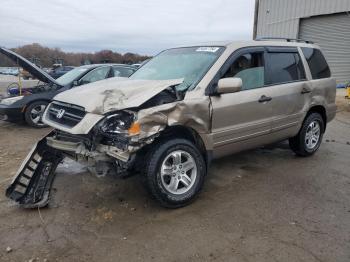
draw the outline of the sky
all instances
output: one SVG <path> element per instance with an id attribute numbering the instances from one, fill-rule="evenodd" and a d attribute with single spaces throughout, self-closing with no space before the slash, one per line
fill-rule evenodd
<path id="1" fill-rule="evenodd" d="M 214 41 L 241 40 L 252 39 L 254 8 L 254 0 L 44 0 L 40 1 L 26 0 L 1 0 L 0 11 L 0 45 L 10 48 L 33 43 L 37 43 L 50 47 L 58 47 L 65 51 L 80 52 L 91 52 L 103 49 L 109 49 L 120 53 L 131 52 L 147 55 L 153 55 L 166 48 Z"/>

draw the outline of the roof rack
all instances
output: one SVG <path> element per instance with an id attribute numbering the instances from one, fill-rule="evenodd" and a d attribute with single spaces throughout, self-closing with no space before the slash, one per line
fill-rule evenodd
<path id="1" fill-rule="evenodd" d="M 256 41 L 273 40 L 285 40 L 287 42 L 303 42 L 309 44 L 313 44 L 314 42 L 312 41 L 301 39 L 288 38 L 280 37 L 260 37 L 255 39 Z"/>

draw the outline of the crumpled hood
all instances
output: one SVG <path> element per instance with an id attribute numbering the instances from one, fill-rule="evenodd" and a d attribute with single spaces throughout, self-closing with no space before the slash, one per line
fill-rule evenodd
<path id="1" fill-rule="evenodd" d="M 183 82 L 183 79 L 165 80 L 136 80 L 117 78 L 111 78 L 106 80 L 96 82 L 82 86 L 73 88 L 67 91 L 60 93 L 54 97 L 54 100 L 66 103 L 77 105 L 85 108 L 85 111 L 96 114 L 104 114 L 112 111 L 135 107 L 139 106 L 165 89 L 171 86 L 177 85 Z"/>

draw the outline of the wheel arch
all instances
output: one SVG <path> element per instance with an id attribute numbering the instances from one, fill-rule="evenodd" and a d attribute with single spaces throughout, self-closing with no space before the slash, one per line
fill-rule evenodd
<path id="1" fill-rule="evenodd" d="M 168 137 L 175 138 L 181 138 L 186 139 L 192 142 L 199 150 L 203 156 L 207 164 L 208 160 L 208 155 L 207 157 L 208 151 L 205 142 L 201 135 L 194 129 L 193 128 L 180 125 L 176 125 L 174 126 L 167 126 L 163 131 L 160 136 L 160 138 L 165 137 L 170 138 Z"/>
<path id="2" fill-rule="evenodd" d="M 312 113 L 319 113 L 321 116 L 324 122 L 324 131 L 326 130 L 327 122 L 327 115 L 325 107 L 322 105 L 313 105 L 308 111 L 305 117 L 306 120 L 306 117 Z"/>
<path id="3" fill-rule="evenodd" d="M 28 107 L 34 103 L 44 101 L 42 102 L 47 102 L 48 104 L 51 103 L 51 99 L 45 98 L 37 98 L 39 99 L 34 99 L 29 101 L 23 106 L 21 111 L 24 117 L 24 115 Z"/>
<path id="4" fill-rule="evenodd" d="M 212 159 L 212 152 L 213 151 L 208 148 L 208 141 L 206 144 L 205 139 L 205 138 L 194 129 L 193 128 L 180 125 L 176 125 L 172 126 L 167 126 L 160 134 L 151 145 L 146 146 L 145 150 L 148 150 L 149 147 L 152 147 L 152 144 L 161 142 L 162 140 L 166 140 L 170 139 L 179 138 L 185 139 L 191 142 L 195 145 L 202 155 L 208 169 L 208 167 Z"/>

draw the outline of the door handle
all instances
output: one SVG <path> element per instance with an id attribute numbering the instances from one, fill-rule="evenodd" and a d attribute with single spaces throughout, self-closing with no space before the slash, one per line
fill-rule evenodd
<path id="1" fill-rule="evenodd" d="M 272 97 L 267 97 L 269 96 L 262 95 L 258 101 L 259 103 L 268 102 L 272 100 Z"/>
<path id="2" fill-rule="evenodd" d="M 302 94 L 311 93 L 311 89 L 306 87 L 303 87 L 301 93 Z"/>

